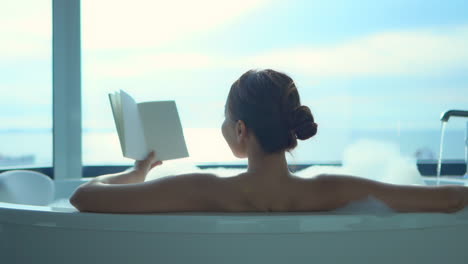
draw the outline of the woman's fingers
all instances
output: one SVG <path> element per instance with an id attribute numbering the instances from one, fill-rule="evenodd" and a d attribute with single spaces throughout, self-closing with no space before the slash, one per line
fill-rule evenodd
<path id="1" fill-rule="evenodd" d="M 156 161 L 155 163 L 156 157 L 156 155 L 154 151 L 151 151 L 144 160 L 139 160 L 135 161 L 135 166 L 137 169 L 147 171 L 160 164 L 162 164 L 162 162 L 160 161 Z"/>
<path id="2" fill-rule="evenodd" d="M 150 169 L 154 168 L 154 167 L 162 164 L 162 161 L 155 161 L 156 159 L 156 155 L 154 151 L 151 151 L 148 155 L 145 161 L 148 167 L 148 169 Z"/>
<path id="3" fill-rule="evenodd" d="M 146 159 L 151 161 L 154 157 L 155 158 L 156 155 L 154 151 L 151 151 L 148 155 Z"/>
<path id="4" fill-rule="evenodd" d="M 153 163 L 150 168 L 151 169 L 157 166 L 162 164 L 162 161 L 158 161 L 154 163 Z"/>
<path id="5" fill-rule="evenodd" d="M 154 151 L 151 151 L 147 156 L 144 161 L 146 163 L 149 165 L 153 163 L 156 158 L 156 155 Z"/>

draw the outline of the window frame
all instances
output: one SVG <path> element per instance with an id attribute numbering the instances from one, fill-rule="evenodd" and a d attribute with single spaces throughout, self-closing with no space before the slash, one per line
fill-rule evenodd
<path id="1" fill-rule="evenodd" d="M 81 0 L 52 0 L 52 63 L 53 107 L 53 178 L 59 180 L 82 178 L 82 142 L 81 85 Z"/>

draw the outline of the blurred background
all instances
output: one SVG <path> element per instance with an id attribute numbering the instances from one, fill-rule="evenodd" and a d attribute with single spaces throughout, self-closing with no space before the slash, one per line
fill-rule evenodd
<path id="1" fill-rule="evenodd" d="M 156 100 L 176 100 L 190 154 L 188 160 L 201 164 L 245 164 L 247 160 L 236 160 L 225 143 L 220 130 L 224 115 L 224 105 L 231 84 L 244 72 L 253 68 L 270 68 L 287 73 L 296 81 L 303 103 L 310 107 L 319 126 L 319 133 L 313 138 L 300 144 L 289 157 L 290 163 L 313 164 L 328 164 L 341 163 L 346 147 L 362 139 L 378 140 L 396 145 L 400 154 L 420 160 L 434 160 L 438 158 L 442 112 L 449 109 L 468 109 L 468 2 L 460 0 L 384 0 L 380 1 L 246 0 L 229 1 L 213 0 L 183 1 L 136 0 L 130 1 L 82 0 L 82 61 L 83 165 L 133 164 L 131 160 L 122 157 L 107 93 L 122 89 L 130 93 L 138 102 Z M 52 0 L 2 0 L 0 4 L 0 167 L 52 166 Z M 464 143 L 466 120 L 454 118 L 447 125 L 444 153 L 444 160 L 464 160 Z"/>

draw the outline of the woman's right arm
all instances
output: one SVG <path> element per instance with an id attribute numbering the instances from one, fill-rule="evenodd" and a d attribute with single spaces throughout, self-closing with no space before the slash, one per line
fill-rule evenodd
<path id="1" fill-rule="evenodd" d="M 459 211 L 468 205 L 468 187 L 457 185 L 429 186 L 403 185 L 390 184 L 353 176 L 337 175 L 321 175 L 316 177 L 316 182 L 329 198 L 326 202 L 331 209 L 342 207 L 352 201 L 360 200 L 372 196 L 380 200 L 397 212 L 438 212 L 451 213 Z"/>

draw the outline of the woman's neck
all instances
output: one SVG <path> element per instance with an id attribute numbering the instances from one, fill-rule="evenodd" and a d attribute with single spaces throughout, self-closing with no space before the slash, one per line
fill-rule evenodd
<path id="1" fill-rule="evenodd" d="M 257 177 L 267 177 L 270 179 L 273 177 L 282 177 L 289 176 L 290 174 L 285 155 L 285 152 L 282 151 L 277 153 L 269 154 L 265 153 L 262 151 L 250 151 L 248 158 L 248 168 L 247 173 L 254 175 Z"/>

